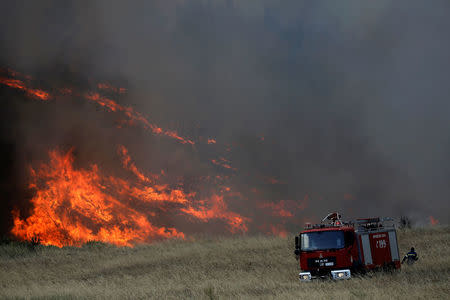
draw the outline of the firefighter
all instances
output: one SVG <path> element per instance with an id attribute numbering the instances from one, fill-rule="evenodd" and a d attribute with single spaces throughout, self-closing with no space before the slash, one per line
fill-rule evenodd
<path id="1" fill-rule="evenodd" d="M 418 256 L 416 252 L 415 251 L 414 247 L 411 247 L 410 251 L 405 255 L 402 261 L 402 265 L 406 260 L 408 265 L 412 265 L 414 262 L 418 260 Z"/>

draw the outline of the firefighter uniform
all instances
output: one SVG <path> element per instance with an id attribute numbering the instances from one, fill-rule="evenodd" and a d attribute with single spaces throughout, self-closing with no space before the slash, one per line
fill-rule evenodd
<path id="1" fill-rule="evenodd" d="M 406 254 L 402 261 L 403 264 L 406 260 L 407 262 L 407 264 L 410 265 L 414 263 L 414 262 L 418 260 L 418 256 L 413 247 L 412 247 L 410 251 Z"/>

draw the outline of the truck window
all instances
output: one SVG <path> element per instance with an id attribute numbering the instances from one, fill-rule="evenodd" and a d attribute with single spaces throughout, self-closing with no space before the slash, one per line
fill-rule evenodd
<path id="1" fill-rule="evenodd" d="M 335 249 L 340 249 L 345 247 L 344 237 L 344 233 L 341 231 L 332 230 L 334 231 L 322 231 L 303 233 L 301 235 L 301 250 L 304 251 L 326 250 Z"/>

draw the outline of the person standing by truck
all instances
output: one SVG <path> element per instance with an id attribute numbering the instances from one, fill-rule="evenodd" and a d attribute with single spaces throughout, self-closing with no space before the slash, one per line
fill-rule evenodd
<path id="1" fill-rule="evenodd" d="M 410 251 L 405 255 L 402 261 L 402 265 L 406 260 L 408 265 L 412 265 L 414 262 L 418 260 L 418 256 L 416 252 L 415 251 L 414 247 L 411 247 Z"/>

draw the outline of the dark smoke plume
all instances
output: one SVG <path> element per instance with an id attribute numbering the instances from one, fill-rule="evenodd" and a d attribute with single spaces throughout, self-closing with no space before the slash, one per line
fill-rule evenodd
<path id="1" fill-rule="evenodd" d="M 118 100 L 150 116 L 155 123 L 197 140 L 215 139 L 221 144 L 208 148 L 182 146 L 135 129 L 125 129 L 117 133 L 113 117 L 75 99 L 50 105 L 27 100 L 22 94 L 0 85 L 1 109 L 0 127 L 1 197 L 1 234 L 11 228 L 11 209 L 16 206 L 27 212 L 32 192 L 27 190 L 27 165 L 45 158 L 49 147 L 76 147 L 77 163 L 86 165 L 95 160 L 113 169 L 115 157 L 110 149 L 115 142 L 128 145 L 138 163 L 149 170 L 166 170 L 176 178 L 183 177 L 185 186 L 201 186 L 201 176 L 217 173 L 221 166 L 209 164 L 214 155 L 225 157 L 237 171 L 228 184 L 243 195 L 228 202 L 232 209 L 252 218 L 251 230 L 258 231 L 265 217 L 260 203 L 286 201 L 302 204 L 307 194 L 307 206 L 285 225 L 293 231 L 306 219 L 317 219 L 329 211 L 337 210 L 347 217 L 381 215 L 404 216 L 425 220 L 431 215 L 445 223 L 449 222 L 450 174 L 450 83 L 450 3 L 446 1 L 237 1 L 227 0 L 181 1 L 48 1 L 5 1 L 0 12 L 0 68 L 9 67 L 38 79 L 43 86 L 69 83 L 81 89 L 89 88 L 95 80 L 106 80 L 126 86 L 130 93 Z M 166 222 L 182 222 L 167 216 Z"/>

